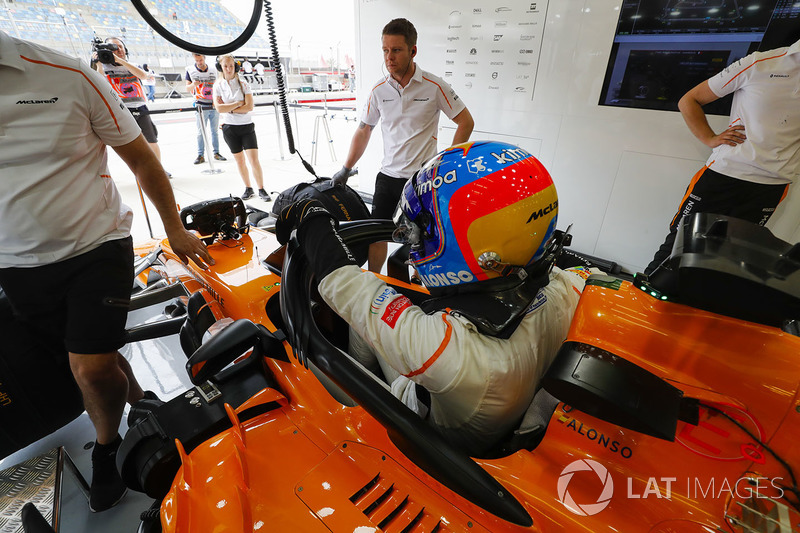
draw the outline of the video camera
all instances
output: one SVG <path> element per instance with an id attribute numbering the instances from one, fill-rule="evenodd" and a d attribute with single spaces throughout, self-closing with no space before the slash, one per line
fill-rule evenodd
<path id="1" fill-rule="evenodd" d="M 119 48 L 116 44 L 106 43 L 98 38 L 94 38 L 92 41 L 92 51 L 96 53 L 98 62 L 111 65 L 116 64 L 114 52 Z"/>

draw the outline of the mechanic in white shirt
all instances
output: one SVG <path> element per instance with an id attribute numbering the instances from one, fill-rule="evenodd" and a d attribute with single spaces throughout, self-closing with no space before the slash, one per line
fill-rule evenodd
<path id="1" fill-rule="evenodd" d="M 432 297 L 418 306 L 370 272 L 363 272 L 336 232 L 336 222 L 317 200 L 302 200 L 283 209 L 275 226 L 279 241 L 287 241 L 293 228 L 318 282 L 320 295 L 376 353 L 394 395 L 436 427 L 445 438 L 474 455 L 481 454 L 516 427 L 529 405 L 541 379 L 565 339 L 586 278 L 552 266 L 560 246 L 554 235 L 558 205 L 555 188 L 547 171 L 531 154 L 511 144 L 484 141 L 454 146 L 433 158 L 406 184 L 395 215 L 396 239 L 411 244 L 410 260 Z M 350 353 L 369 368 L 374 366 L 361 354 Z M 485 190 L 492 190 L 492 202 L 486 201 Z"/>
<path id="2" fill-rule="evenodd" d="M 361 121 L 352 139 L 348 155 L 343 167 L 332 178 L 335 183 L 345 183 L 353 168 L 366 150 L 373 129 L 380 119 L 384 148 L 384 155 L 380 170 L 376 178 L 373 198 L 372 217 L 385 219 L 391 217 L 405 183 L 420 166 L 437 152 L 438 119 L 441 111 L 458 125 L 451 144 L 455 145 L 467 142 L 475 124 L 471 114 L 452 88 L 441 78 L 419 68 L 414 61 L 417 51 L 417 31 L 410 21 L 400 18 L 389 22 L 382 30 L 382 44 L 384 60 L 388 75 L 375 85 L 363 110 Z M 369 270 L 379 271 L 386 257 L 386 243 L 376 243 L 369 247 Z"/>
<path id="3" fill-rule="evenodd" d="M 262 169 L 258 157 L 258 145 L 252 115 L 254 104 L 251 87 L 238 75 L 239 67 L 232 55 L 225 55 L 218 58 L 217 66 L 221 73 L 213 87 L 213 102 L 222 122 L 223 137 L 235 160 L 241 177 L 246 187 L 241 197 L 244 201 L 252 198 L 254 194 L 245 157 L 250 164 L 258 189 L 259 197 L 265 201 L 271 201 L 269 194 L 264 190 Z"/>
<path id="4" fill-rule="evenodd" d="M 723 71 L 693 88 L 679 102 L 679 108 L 691 132 L 702 142 L 713 150 L 706 164 L 693 178 L 670 225 L 668 236 L 644 272 L 649 275 L 670 256 L 681 218 L 697 212 L 706 212 L 732 216 L 762 225 L 767 222 L 800 173 L 800 40 L 790 46 L 751 54 L 728 66 Z M 702 106 L 732 93 L 733 97 L 729 127 L 718 135 L 709 126 Z"/>
<path id="5" fill-rule="evenodd" d="M 254 69 L 256 78 L 256 82 L 262 85 L 265 83 L 265 77 L 264 79 L 265 69 L 265 65 L 260 61 L 254 65 Z"/>
<path id="6" fill-rule="evenodd" d="M 106 146 L 111 146 L 128 166 L 160 214 L 171 247 L 185 263 L 189 258 L 202 267 L 214 263 L 201 241 L 182 226 L 167 175 L 119 96 L 101 75 L 80 60 L 0 32 L 0 78 L 4 88 L 20 88 L 0 91 L 0 282 L 19 320 L 43 340 L 69 352 L 69 363 L 96 432 L 96 442 L 92 454 L 93 473 L 89 505 L 94 512 L 108 509 L 119 501 L 127 490 L 116 469 L 115 455 L 121 441 L 118 431 L 125 402 L 136 403 L 144 394 L 127 362 L 117 350 L 123 345 L 133 277 L 133 250 L 130 234 L 132 210 L 123 203 L 108 169 Z"/>
<path id="7" fill-rule="evenodd" d="M 242 63 L 241 67 L 244 73 L 244 76 L 249 83 L 252 83 L 253 79 L 253 68 L 252 64 L 249 60 L 245 58 L 244 62 Z"/>

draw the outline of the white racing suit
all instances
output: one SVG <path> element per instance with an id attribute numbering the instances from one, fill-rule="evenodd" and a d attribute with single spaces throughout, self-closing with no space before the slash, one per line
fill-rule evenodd
<path id="1" fill-rule="evenodd" d="M 325 277 L 319 285 L 319 291 L 325 301 L 370 345 L 377 355 L 400 375 L 392 384 L 392 392 L 419 414 L 413 382 L 418 383 L 431 393 L 430 420 L 448 440 L 474 455 L 485 450 L 514 428 L 528 407 L 543 376 L 566 336 L 585 281 L 584 276 L 554 267 L 548 285 L 540 290 L 519 326 L 507 340 L 481 334 L 469 320 L 455 312 L 435 312 L 429 315 L 372 274 L 352 265 L 340 267 Z"/>

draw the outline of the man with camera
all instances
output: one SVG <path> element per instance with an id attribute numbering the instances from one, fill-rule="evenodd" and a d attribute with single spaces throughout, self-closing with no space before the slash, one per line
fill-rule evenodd
<path id="1" fill-rule="evenodd" d="M 112 36 L 103 43 L 95 42 L 93 48 L 93 58 L 96 62 L 95 67 L 97 71 L 105 76 L 126 107 L 134 117 L 149 145 L 160 161 L 161 155 L 157 137 L 159 133 L 150 116 L 149 110 L 146 105 L 147 95 L 141 81 L 147 79 L 148 73 L 137 66 L 127 61 L 128 55 L 126 46 L 121 39 Z"/>

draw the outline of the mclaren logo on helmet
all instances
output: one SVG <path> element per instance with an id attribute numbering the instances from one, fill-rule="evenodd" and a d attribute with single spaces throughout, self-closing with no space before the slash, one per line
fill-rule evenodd
<path id="1" fill-rule="evenodd" d="M 558 201 L 556 200 L 547 206 L 532 212 L 532 213 L 526 222 L 526 224 L 536 220 L 553 212 L 557 209 L 558 205 Z"/>

